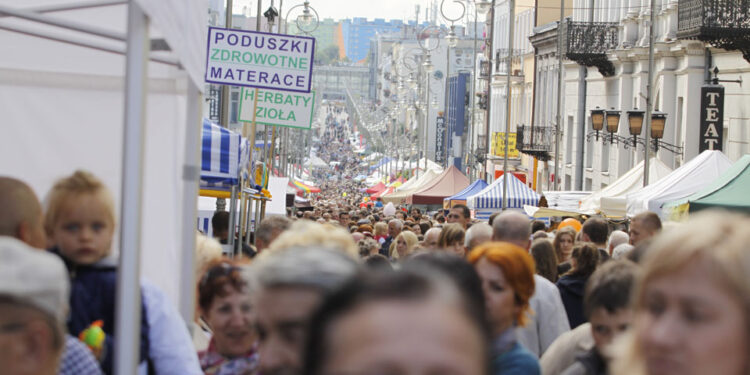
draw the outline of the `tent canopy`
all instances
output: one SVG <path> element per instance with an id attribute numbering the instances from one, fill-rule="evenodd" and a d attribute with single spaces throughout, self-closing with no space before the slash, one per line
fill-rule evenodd
<path id="1" fill-rule="evenodd" d="M 503 192 L 503 182 L 504 178 L 508 178 L 508 204 L 507 208 L 514 208 L 521 209 L 525 205 L 537 205 L 540 197 L 537 193 L 528 187 L 511 173 L 506 173 L 484 189 L 475 195 L 468 198 L 468 207 L 472 209 L 494 209 L 498 210 L 502 208 Z"/>
<path id="2" fill-rule="evenodd" d="M 731 162 L 721 151 L 711 150 L 706 150 L 660 180 L 627 195 L 627 215 L 631 217 L 643 211 L 652 211 L 662 216 L 662 205 L 667 202 L 685 198 L 704 188 L 715 180 L 731 166 Z"/>
<path id="3" fill-rule="evenodd" d="M 690 202 L 689 212 L 693 212 L 709 208 L 721 208 L 750 214 L 750 194 L 748 194 L 748 186 L 750 186 L 750 155 L 745 155 L 722 175 L 710 188 L 717 188 L 711 191 L 704 190 L 705 194 Z"/>
<path id="4" fill-rule="evenodd" d="M 383 182 L 379 182 L 378 184 L 367 189 L 366 188 L 366 193 L 370 194 L 374 194 L 382 191 L 386 189 L 386 185 Z"/>
<path id="5" fill-rule="evenodd" d="M 581 201 L 585 198 L 592 194 L 590 191 L 546 191 L 541 194 L 546 198 L 548 208 L 564 211 L 574 212 L 578 212 Z"/>
<path id="6" fill-rule="evenodd" d="M 475 195 L 481 191 L 488 186 L 487 182 L 481 179 L 475 181 L 468 186 L 464 189 L 452 196 L 448 197 L 444 199 L 444 208 L 448 209 L 456 205 L 461 204 L 466 205 L 468 197 Z"/>
<path id="7" fill-rule="evenodd" d="M 630 170 L 621 176 L 605 188 L 597 191 L 581 200 L 580 211 L 587 214 L 594 214 L 601 213 L 606 216 L 615 217 L 624 217 L 626 213 L 626 195 L 637 190 L 642 187 L 643 181 L 644 162 L 642 160 Z M 649 180 L 653 183 L 668 175 L 672 170 L 657 158 L 653 157 L 650 161 L 649 168 Z"/>
<path id="8" fill-rule="evenodd" d="M 419 176 L 409 188 L 405 189 L 404 188 L 409 181 L 396 191 L 390 194 L 381 196 L 383 202 L 396 204 L 405 203 L 406 198 L 423 187 L 427 186 L 432 181 L 440 175 L 432 169 L 428 169 L 427 171 Z"/>
<path id="9" fill-rule="evenodd" d="M 227 188 L 238 184 L 238 174 L 249 164 L 249 149 L 247 145 L 247 141 L 238 134 L 211 122 L 204 118 L 202 132 L 201 165 L 201 175 L 200 179 L 201 187 L 218 188 Z"/>
<path id="10" fill-rule="evenodd" d="M 445 198 L 463 190 L 469 185 L 469 179 L 456 167 L 452 165 L 426 186 L 416 191 L 410 196 L 408 196 L 406 200 L 408 204 L 414 204 L 437 205 L 442 203 Z"/>

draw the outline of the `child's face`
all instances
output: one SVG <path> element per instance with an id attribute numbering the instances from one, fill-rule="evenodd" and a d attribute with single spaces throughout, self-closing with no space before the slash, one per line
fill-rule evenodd
<path id="1" fill-rule="evenodd" d="M 78 264 L 92 264 L 102 259 L 110 253 L 114 227 L 112 220 L 106 205 L 97 194 L 88 193 L 74 197 L 64 204 L 53 228 L 52 239 L 63 256 Z"/>

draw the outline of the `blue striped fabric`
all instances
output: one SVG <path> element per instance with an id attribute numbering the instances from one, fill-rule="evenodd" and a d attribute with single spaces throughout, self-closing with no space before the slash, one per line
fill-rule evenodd
<path id="1" fill-rule="evenodd" d="M 202 136 L 201 165 L 201 175 L 200 177 L 201 187 L 213 188 L 230 187 L 238 183 L 238 173 L 242 170 L 241 165 L 246 165 L 249 161 L 249 148 L 247 145 L 247 140 L 243 139 L 240 135 L 204 119 Z"/>
<path id="2" fill-rule="evenodd" d="M 473 196 L 469 197 L 467 201 L 469 208 L 479 210 L 498 210 L 502 208 L 503 180 L 506 175 L 503 175 L 477 194 Z M 537 206 L 540 196 L 535 192 L 529 188 L 521 181 L 511 174 L 508 174 L 510 177 L 508 181 L 508 208 L 523 208 L 524 205 L 528 205 Z"/>

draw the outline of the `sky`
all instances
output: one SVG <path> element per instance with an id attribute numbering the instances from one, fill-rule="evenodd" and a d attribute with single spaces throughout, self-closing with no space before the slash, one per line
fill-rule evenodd
<path id="1" fill-rule="evenodd" d="M 429 4 L 430 0 L 309 0 L 311 5 L 318 13 L 321 19 L 330 18 L 337 20 L 346 18 L 365 17 L 371 20 L 375 18 L 413 20 L 415 16 L 415 5 L 420 4 L 420 22 L 424 19 L 425 13 L 424 9 Z M 240 13 L 245 6 L 252 6 L 251 11 L 254 15 L 257 5 L 257 0 L 233 0 L 234 9 L 236 13 Z M 284 0 L 282 12 L 285 17 L 290 7 L 304 3 L 304 0 Z M 262 0 L 262 7 L 264 11 L 269 7 L 271 0 Z M 278 10 L 279 4 L 279 0 L 274 0 L 274 5 Z M 291 16 L 298 14 L 296 9 Z"/>

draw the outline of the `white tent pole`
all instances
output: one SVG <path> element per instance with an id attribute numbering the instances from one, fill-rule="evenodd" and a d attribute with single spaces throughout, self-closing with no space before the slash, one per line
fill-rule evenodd
<path id="1" fill-rule="evenodd" d="M 124 127 L 123 147 L 120 249 L 120 262 L 118 272 L 116 304 L 116 331 L 114 361 L 114 373 L 118 375 L 131 375 L 137 373 L 139 358 L 141 315 L 140 267 L 142 183 L 143 152 L 145 121 L 145 112 L 147 65 L 149 48 L 148 31 L 148 19 L 135 0 L 131 0 L 128 7 L 128 31 L 125 80 Z"/>
<path id="2" fill-rule="evenodd" d="M 180 259 L 181 267 L 179 307 L 181 314 L 188 325 L 193 322 L 195 306 L 195 290 L 194 269 L 196 230 L 197 204 L 200 170 L 200 144 L 202 124 L 202 100 L 199 89 L 192 81 L 188 79 L 187 100 L 187 119 L 185 139 L 185 163 L 183 169 L 183 198 L 182 227 L 181 254 Z"/>
<path id="3" fill-rule="evenodd" d="M 35 13 L 30 11 L 18 9 L 0 5 L 0 14 L 4 14 L 28 20 L 50 25 L 81 32 L 106 38 L 123 41 L 126 40 L 126 35 L 101 28 L 83 24 L 76 22 L 67 20 L 44 14 Z"/>
<path id="4" fill-rule="evenodd" d="M 11 24 L 4 21 L 0 21 L 0 29 L 60 42 L 107 52 L 125 55 L 127 51 L 121 43 L 114 44 L 110 43 L 106 43 L 69 36 L 64 36 L 52 32 L 39 30 L 33 27 Z M 152 55 L 148 58 L 152 61 L 175 66 L 179 66 L 177 59 L 170 57 Z"/>
<path id="5" fill-rule="evenodd" d="M 85 1 L 69 2 L 62 4 L 57 4 L 37 6 L 28 8 L 24 8 L 24 10 L 40 13 L 44 13 L 64 11 L 75 10 L 90 8 L 127 4 L 128 0 L 87 0 Z"/>

